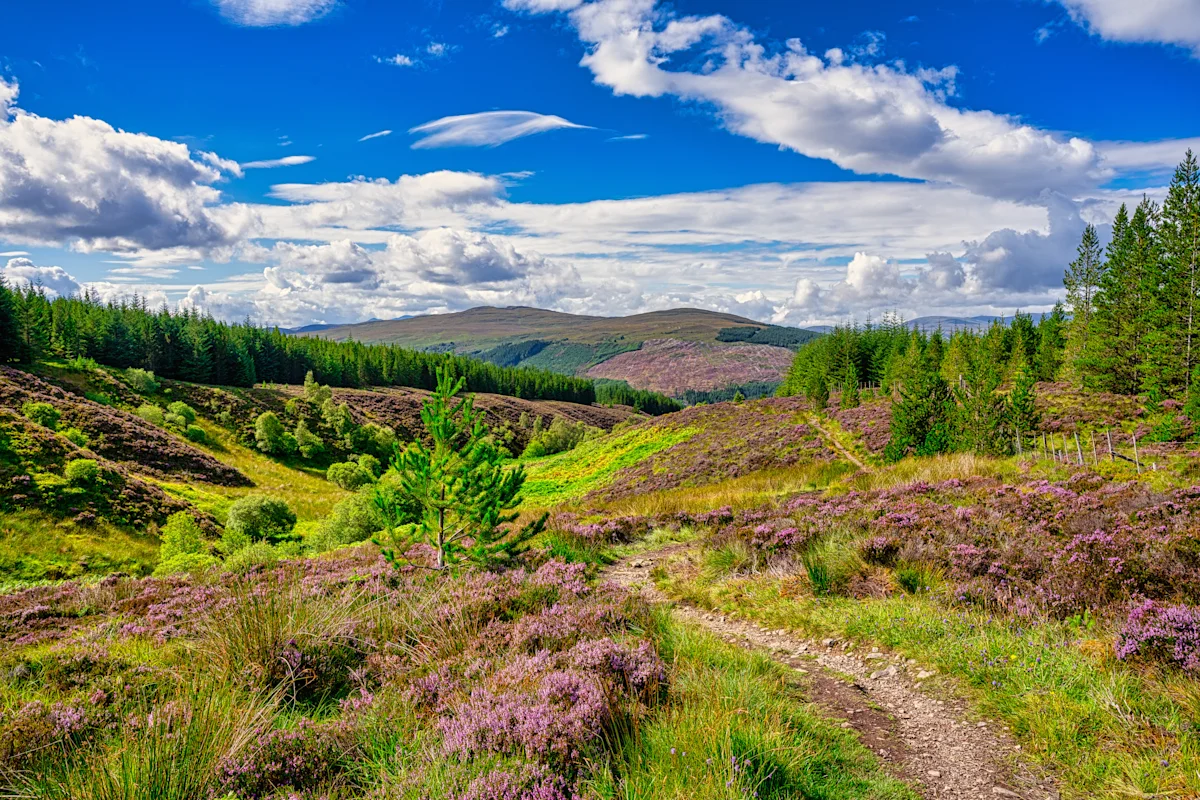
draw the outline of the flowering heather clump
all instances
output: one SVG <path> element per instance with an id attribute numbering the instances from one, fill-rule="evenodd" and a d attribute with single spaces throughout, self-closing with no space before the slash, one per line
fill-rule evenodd
<path id="1" fill-rule="evenodd" d="M 224 758 L 218 766 L 218 784 L 221 790 L 249 800 L 273 796 L 276 791 L 284 788 L 299 791 L 326 785 L 350 764 L 354 754 L 350 727 L 341 722 L 315 723 L 303 718 L 293 729 L 260 731 L 256 739 L 244 752 Z"/>
<path id="2" fill-rule="evenodd" d="M 633 542 L 650 532 L 650 526 L 644 517 L 629 516 L 609 517 L 596 522 L 580 522 L 571 515 L 559 513 L 553 516 L 548 526 L 550 530 L 555 530 L 589 544 L 619 544 Z"/>
<path id="3" fill-rule="evenodd" d="M 473 780 L 464 792 L 454 796 L 454 800 L 578 800 L 578 796 L 567 780 L 540 765 L 527 765 L 518 771 L 496 770 Z"/>
<path id="4" fill-rule="evenodd" d="M 438 725 L 447 752 L 466 757 L 479 753 L 522 755 L 528 758 L 545 758 L 566 765 L 577 763 L 582 757 L 586 748 L 598 741 L 606 724 L 611 721 L 611 710 L 606 698 L 593 679 L 576 672 L 555 671 L 541 677 L 535 692 L 474 690 L 468 699 L 454 707 L 452 716 L 440 720 Z"/>
<path id="5" fill-rule="evenodd" d="M 1134 606 L 1118 638 L 1116 649 L 1117 657 L 1123 660 L 1138 658 L 1173 663 L 1190 672 L 1200 673 L 1200 608 L 1183 605 L 1163 605 L 1148 599 Z"/>
<path id="6" fill-rule="evenodd" d="M 883 397 L 856 407 L 831 412 L 831 416 L 836 420 L 842 429 L 854 435 L 871 454 L 880 455 L 891 439 L 890 429 L 892 412 L 891 398 Z"/>

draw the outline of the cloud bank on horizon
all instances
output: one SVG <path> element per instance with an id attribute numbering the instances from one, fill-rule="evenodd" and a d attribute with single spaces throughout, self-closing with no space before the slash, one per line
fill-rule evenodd
<path id="1" fill-rule="evenodd" d="M 897 310 L 911 315 L 946 310 L 1044 309 L 1060 298 L 1062 274 L 1086 222 L 1103 223 L 1121 202 L 1161 193 L 1165 175 L 1200 139 L 1118 122 L 1091 137 L 964 101 L 965 69 L 886 57 L 887 36 L 873 31 L 840 46 L 812 47 L 802 39 L 764 40 L 759 26 L 721 14 L 690 15 L 652 0 L 503 0 L 504 17 L 481 16 L 474 33 L 495 49 L 520 36 L 556 52 L 571 48 L 584 83 L 528 100 L 542 109 L 561 101 L 562 115 L 513 110 L 443 113 L 463 101 L 434 91 L 405 116 L 363 116 L 326 95 L 308 126 L 271 131 L 279 147 L 326 147 L 321 156 L 265 153 L 162 131 L 134 134 L 96 116 L 42 114 L 26 108 L 20 75 L 0 75 L 0 250 L 0 277 L 62 295 L 88 290 L 107 300 L 133 296 L 226 318 L 292 325 L 443 312 L 481 305 L 526 305 L 612 315 L 691 304 L 787 325 L 821 323 Z M 1134 8 L 1117 0 L 1057 0 L 1080 29 L 1081 47 L 1104 48 L 1099 39 L 1162 48 L 1162 59 L 1188 62 L 1171 69 L 1200 69 L 1200 7 L 1186 0 L 1147 0 Z M 227 28 L 279 28 L 241 36 L 325 35 L 367 7 L 333 0 L 212 0 Z M 769 168 L 800 178 L 737 181 L 737 158 L 756 171 L 760 144 L 774 148 Z M 255 175 L 310 175 L 309 181 L 255 184 Z M 689 152 L 688 168 L 673 176 L 667 163 L 679 151 Z M 430 68 L 387 80 L 438 82 Z M 416 138 L 392 148 L 392 120 Z M 586 88 L 586 116 L 566 107 Z M 361 69 L 379 69 L 381 60 L 364 48 Z M 507 84 L 494 91 L 506 106 L 516 90 Z M 370 157 L 371 172 L 342 169 Z M 638 132 L 654 124 L 684 135 Z M 438 42 L 436 58 L 461 47 Z M 493 53 L 486 64 L 501 72 L 505 63 Z M 595 162 L 591 182 L 576 180 Z"/>

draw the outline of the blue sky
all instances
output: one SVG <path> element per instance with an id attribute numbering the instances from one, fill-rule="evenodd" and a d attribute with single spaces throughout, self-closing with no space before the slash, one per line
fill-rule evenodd
<path id="1" fill-rule="evenodd" d="M 340 322 L 497 304 L 523 304 L 610 315 L 692 304 L 795 325 L 883 313 L 992 312 L 1046 308 L 1061 295 L 1060 278 L 1084 222 L 1104 223 L 1120 201 L 1162 193 L 1170 168 L 1200 136 L 1200 106 L 1187 98 L 1200 88 L 1200 4 L 1191 0 L 1007 0 L 815 3 L 621 0 L 486 0 L 394 3 L 377 0 L 150 0 L 117 4 L 28 2 L 5 10 L 0 74 L 0 267 L 9 281 L 36 280 L 55 292 L 89 287 L 106 297 L 146 295 L 154 302 L 268 323 Z"/>

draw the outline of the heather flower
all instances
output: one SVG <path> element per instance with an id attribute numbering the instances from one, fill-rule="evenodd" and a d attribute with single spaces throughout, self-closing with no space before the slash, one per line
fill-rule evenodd
<path id="1" fill-rule="evenodd" d="M 1115 647 L 1117 658 L 1128 660 L 1136 657 L 1173 663 L 1190 672 L 1200 672 L 1200 609 L 1183 605 L 1163 605 L 1151 600 L 1144 600 L 1133 607 L 1119 636 Z"/>

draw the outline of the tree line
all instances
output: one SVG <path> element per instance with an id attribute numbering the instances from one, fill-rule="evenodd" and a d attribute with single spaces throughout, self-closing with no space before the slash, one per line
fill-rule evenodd
<path id="1" fill-rule="evenodd" d="M 1066 330 L 1068 347 L 1063 376 L 1083 388 L 1126 394 L 1145 394 L 1153 401 L 1172 399 L 1184 402 L 1193 419 L 1200 415 L 1200 170 L 1191 149 L 1175 171 L 1164 203 L 1160 205 L 1144 197 L 1132 212 L 1123 204 L 1114 217 L 1110 242 L 1103 247 L 1096 227 L 1086 226 L 1076 255 L 1063 277 L 1073 318 Z"/>
<path id="2" fill-rule="evenodd" d="M 150 310 L 143 299 L 120 303 L 102 302 L 93 295 L 51 298 L 39 287 L 8 287 L 0 278 L 0 363 L 28 363 L 45 357 L 89 358 L 108 366 L 122 368 L 136 367 L 151 370 L 158 376 L 199 383 L 247 387 L 259 382 L 301 384 L 310 371 L 318 382 L 337 387 L 395 386 L 435 389 L 439 367 L 463 379 L 466 391 L 493 393 L 537 400 L 558 400 L 584 404 L 597 402 L 596 388 L 590 380 L 529 368 L 506 368 L 455 354 L 421 352 L 392 345 L 376 345 L 287 335 L 276 329 L 245 323 L 224 323 L 192 311 Z"/>

